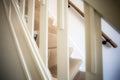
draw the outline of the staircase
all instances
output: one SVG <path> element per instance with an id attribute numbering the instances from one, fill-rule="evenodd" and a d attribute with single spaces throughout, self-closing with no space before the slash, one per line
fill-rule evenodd
<path id="1" fill-rule="evenodd" d="M 57 27 L 51 24 L 53 24 L 53 19 L 51 18 L 49 18 L 49 26 L 48 41 L 48 51 L 49 57 L 48 66 L 53 77 L 57 78 Z M 70 79 L 72 80 L 78 71 L 79 68 L 82 62 L 82 60 L 80 59 L 73 59 L 70 57 L 73 51 L 73 47 L 69 47 L 69 51 L 70 63 Z M 38 39 L 39 41 L 38 35 L 36 41 L 37 45 L 39 45 L 38 42 L 39 42 Z"/>
<path id="2" fill-rule="evenodd" d="M 57 57 L 58 57 L 57 54 L 57 38 L 56 40 L 57 35 L 56 34 L 57 30 L 55 26 L 53 24 L 52 26 L 53 22 L 50 27 L 49 25 L 49 32 L 48 37 L 49 35 L 48 41 L 48 45 L 49 55 L 49 59 L 48 63 L 49 61 L 48 65 L 49 63 L 49 68 L 53 76 L 57 78 Z M 72 80 L 78 71 L 79 68 L 82 62 L 81 63 L 81 59 L 73 59 L 70 57 L 73 51 L 73 47 L 69 47 L 69 51 L 70 63 L 70 79 Z M 50 20 L 49 21 L 54 19 L 50 19 L 49 17 Z M 54 21 L 50 21 L 52 22 Z M 56 73 L 54 73 L 55 71 Z"/>
<path id="3" fill-rule="evenodd" d="M 51 75 L 49 72 L 48 68 L 46 68 L 40 55 L 38 49 L 37 45 L 35 43 L 34 39 L 30 36 L 30 32 L 28 30 L 27 26 L 25 22 L 25 19 L 24 21 L 22 16 L 21 16 L 19 7 L 16 1 L 14 0 L 2 0 L 0 6 L 2 6 L 3 13 L 2 14 L 7 21 L 6 20 L 6 24 L 10 24 L 9 25 L 4 27 L 8 27 L 10 31 L 10 35 L 12 36 L 12 41 L 13 41 L 15 46 L 14 49 L 16 51 L 15 55 L 16 54 L 18 58 L 15 59 L 20 61 L 15 65 L 19 64 L 22 69 L 22 71 L 20 72 L 22 72 L 24 76 L 21 76 L 25 78 L 23 79 L 32 80 L 52 80 Z M 15 80 L 17 79 L 16 76 L 10 76 L 8 74 L 8 77 L 10 77 L 11 80 Z M 18 73 L 15 75 L 19 75 L 19 73 Z M 14 74 L 14 73 L 11 72 L 11 74 Z M 6 77 L 7 75 L 8 73 L 6 73 Z M 15 67 L 11 68 L 14 70 L 13 68 Z M 19 69 L 19 68 L 17 69 L 18 71 Z M 6 60 L 8 59 L 3 59 Z M 7 68 L 2 68 L 5 69 Z M 4 25 L 3 23 L 2 25 Z M 9 53 L 11 53 L 10 51 Z M 14 68 L 16 69 L 16 67 Z M 5 42 L 4 43 L 5 45 Z M 3 53 L 4 55 L 4 52 Z"/>
<path id="4" fill-rule="evenodd" d="M 24 70 L 25 75 L 26 75 L 28 80 L 56 80 L 57 78 L 57 57 L 60 57 L 58 56 L 57 55 L 57 26 L 53 25 L 53 19 L 49 17 L 48 22 L 48 55 L 48 69 L 44 64 L 40 54 L 39 53 L 38 48 L 39 50 L 39 35 L 38 33 L 35 41 L 34 41 L 33 37 L 32 37 L 28 28 L 27 24 L 29 20 L 28 17 L 25 18 L 27 19 L 24 19 L 23 15 L 22 17 L 20 12 L 21 12 L 19 8 L 20 8 L 19 1 L 17 2 L 14 0 L 5 0 L 1 1 L 3 2 L 5 8 L 5 12 L 10 25 L 10 28 L 12 32 L 13 38 L 17 47 L 19 57 L 22 64 L 22 66 Z M 74 59 L 70 57 L 74 49 L 72 48 L 74 47 L 69 47 L 69 51 L 70 75 L 70 80 L 73 80 L 74 77 L 78 71 L 79 68 L 82 62 L 81 59 Z M 40 2 L 37 0 L 35 0 L 35 10 L 34 31 L 40 32 L 39 22 L 40 22 L 39 16 L 40 8 Z M 25 16 L 28 16 L 27 14 L 28 10 L 28 0 L 26 0 L 25 12 Z M 49 69 L 51 73 L 50 75 L 49 71 Z M 51 77 L 51 75 L 52 74 L 53 77 Z M 36 43 L 34 42 L 36 41 Z"/>
<path id="5" fill-rule="evenodd" d="M 48 23 L 48 53 L 49 57 L 48 66 L 50 70 L 52 75 L 53 75 L 53 77 L 57 78 L 57 56 L 58 58 L 57 53 L 57 26 L 55 25 L 53 25 L 54 19 L 50 17 L 49 16 Z M 78 71 L 79 68 L 82 62 L 81 59 L 74 59 L 70 57 L 73 51 L 73 47 L 69 47 L 69 51 L 70 63 L 70 79 L 73 80 L 74 77 Z M 39 19 L 38 21 L 39 13 L 38 15 L 39 11 L 39 4 L 40 6 L 39 2 L 36 1 L 35 10 L 36 15 L 35 16 L 35 31 L 39 31 Z M 38 35 L 36 41 L 37 45 L 39 45 L 39 37 Z"/>

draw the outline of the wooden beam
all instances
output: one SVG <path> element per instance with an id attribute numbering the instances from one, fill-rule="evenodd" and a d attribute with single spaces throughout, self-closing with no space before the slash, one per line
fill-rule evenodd
<path id="1" fill-rule="evenodd" d="M 113 41 L 102 31 L 102 35 L 105 39 L 108 43 L 109 42 L 115 49 L 117 46 L 117 44 Z M 69 5 L 70 5 L 83 17 L 85 17 L 83 12 L 71 1 L 70 0 L 68 1 Z"/>

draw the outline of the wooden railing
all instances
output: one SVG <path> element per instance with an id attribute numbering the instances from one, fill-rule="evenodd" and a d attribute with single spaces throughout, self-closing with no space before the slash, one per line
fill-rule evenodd
<path id="1" fill-rule="evenodd" d="M 108 42 L 115 48 L 117 47 L 117 44 L 113 41 L 103 32 L 102 31 L 102 35 L 105 39 L 105 43 Z"/>
<path id="2" fill-rule="evenodd" d="M 72 1 L 68 0 L 68 7 L 72 6 L 82 17 L 85 17 L 83 12 L 75 5 Z M 102 31 L 102 35 L 105 39 L 105 43 L 109 42 L 115 49 L 117 46 L 117 44 L 113 41 Z"/>

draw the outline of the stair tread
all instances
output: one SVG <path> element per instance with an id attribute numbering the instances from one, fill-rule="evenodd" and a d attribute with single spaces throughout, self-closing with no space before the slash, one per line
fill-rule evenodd
<path id="1" fill-rule="evenodd" d="M 57 35 L 52 33 L 48 33 L 48 48 L 53 48 L 57 47 Z"/>
<path id="2" fill-rule="evenodd" d="M 54 49 L 50 49 L 48 50 L 49 56 L 48 66 L 50 67 L 56 65 L 57 63 L 57 48 L 52 48 Z M 71 47 L 69 47 L 69 53 L 70 57 L 73 51 L 73 48 Z"/>
<path id="3" fill-rule="evenodd" d="M 82 62 L 82 60 L 80 59 L 74 59 L 70 58 L 70 79 L 73 79 L 74 77 L 77 73 Z M 51 66 L 50 70 L 52 74 L 56 79 L 57 77 L 57 65 L 56 65 L 52 67 Z"/>
<path id="4" fill-rule="evenodd" d="M 71 57 L 70 62 L 70 77 L 72 80 L 77 73 L 82 62 L 82 60 L 80 59 L 72 59 Z"/>

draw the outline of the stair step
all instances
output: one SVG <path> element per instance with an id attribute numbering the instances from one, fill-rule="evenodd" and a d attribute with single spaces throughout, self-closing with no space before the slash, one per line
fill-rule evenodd
<path id="1" fill-rule="evenodd" d="M 57 46 L 57 38 L 56 34 L 50 33 L 48 35 L 48 48 L 56 48 Z"/>
<path id="2" fill-rule="evenodd" d="M 49 56 L 49 60 L 48 63 L 49 68 L 57 64 L 57 48 L 52 48 L 54 49 L 48 49 Z M 69 53 L 71 57 L 72 51 L 73 53 L 73 48 L 71 47 L 69 47 Z"/>
<path id="3" fill-rule="evenodd" d="M 81 59 L 74 59 L 70 58 L 70 80 L 73 80 L 74 77 L 77 73 L 82 62 Z M 55 65 L 50 68 L 51 73 L 53 76 L 53 77 L 57 78 L 57 65 Z"/>
<path id="4" fill-rule="evenodd" d="M 51 17 L 49 17 L 48 22 L 49 25 L 52 26 L 54 21 L 55 20 Z"/>
<path id="5" fill-rule="evenodd" d="M 53 25 L 54 20 L 51 18 L 49 18 L 48 22 L 49 20 L 48 24 L 49 22 L 48 27 L 49 34 L 50 33 L 56 34 L 57 32 L 57 26 L 55 25 Z"/>
<path id="6" fill-rule="evenodd" d="M 49 49 L 48 51 L 49 55 L 48 66 L 51 67 L 55 65 L 56 65 L 57 61 L 57 53 L 56 48 L 52 48 L 54 49 Z"/>
<path id="7" fill-rule="evenodd" d="M 51 26 L 49 25 L 48 29 L 49 33 L 57 34 L 57 27 L 55 26 Z"/>
<path id="8" fill-rule="evenodd" d="M 79 69 L 82 62 L 82 60 L 80 59 L 72 59 L 71 57 L 70 62 L 70 79 L 73 80 L 74 77 L 77 73 Z"/>

